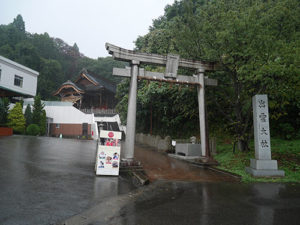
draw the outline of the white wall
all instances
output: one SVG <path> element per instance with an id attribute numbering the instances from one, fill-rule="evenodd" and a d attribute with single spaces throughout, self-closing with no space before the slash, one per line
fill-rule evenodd
<path id="1" fill-rule="evenodd" d="M 52 123 L 57 124 L 57 123 L 62 124 L 79 124 L 86 123 L 91 124 L 91 128 L 92 134 L 93 132 L 92 138 L 96 140 L 98 139 L 98 131 L 97 122 L 95 122 L 94 118 L 94 114 L 86 114 L 84 113 L 72 106 L 53 106 L 45 105 L 44 109 L 45 109 L 47 117 L 54 119 Z"/>
<path id="2" fill-rule="evenodd" d="M 46 112 L 47 117 L 53 118 L 53 123 L 68 124 L 80 124 L 84 123 L 93 124 L 94 122 L 94 118 L 93 114 L 86 114 L 84 113 L 72 106 L 46 106 L 43 108 L 47 111 Z"/>
<path id="3" fill-rule="evenodd" d="M 0 65 L 1 73 L 0 86 L 7 88 L 13 91 L 19 92 L 24 94 L 34 96 L 36 95 L 37 85 L 37 78 L 39 74 L 39 73 L 33 70 L 22 65 L 12 61 L 4 57 L 0 56 Z M 23 85 L 22 87 L 16 86 L 14 85 L 14 81 L 15 75 L 17 75 L 21 77 L 23 77 Z"/>

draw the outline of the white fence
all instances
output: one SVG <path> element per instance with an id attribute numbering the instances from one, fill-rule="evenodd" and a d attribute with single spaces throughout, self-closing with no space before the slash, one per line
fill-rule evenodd
<path id="1" fill-rule="evenodd" d="M 83 112 L 87 114 L 93 114 L 91 113 L 98 114 L 117 114 L 116 110 L 114 109 L 96 109 L 90 108 L 92 109 L 79 109 Z"/>

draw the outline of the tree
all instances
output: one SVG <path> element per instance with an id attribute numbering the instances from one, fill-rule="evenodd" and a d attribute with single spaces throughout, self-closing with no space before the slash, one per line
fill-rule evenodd
<path id="1" fill-rule="evenodd" d="M 50 37 L 48 33 L 45 32 L 44 34 L 33 34 L 29 40 L 36 49 L 38 54 L 41 58 L 48 59 L 58 60 L 60 58 L 59 51 L 59 50 L 55 45 L 53 38 Z"/>
<path id="2" fill-rule="evenodd" d="M 252 116 L 251 97 L 256 94 L 265 93 L 269 95 L 269 99 L 272 118 L 280 116 L 280 111 L 285 110 L 285 106 L 298 100 L 294 97 L 299 96 L 299 90 L 295 84 L 299 84 L 299 70 L 296 66 L 299 55 L 292 49 L 299 47 L 299 30 L 298 25 L 300 20 L 298 2 L 293 0 L 279 1 L 264 1 L 259 0 L 242 2 L 230 1 L 213 1 L 200 8 L 194 9 L 195 5 L 192 1 L 187 1 L 186 13 L 177 30 L 178 46 L 181 52 L 187 53 L 195 58 L 199 58 L 218 61 L 224 71 L 213 75 L 221 81 L 219 87 L 212 95 L 208 96 L 210 100 L 217 103 L 219 112 L 228 119 L 226 123 L 236 140 L 241 150 L 248 150 L 248 142 L 252 125 Z M 187 43 L 187 39 L 191 43 L 195 43 L 194 47 Z"/>
<path id="3" fill-rule="evenodd" d="M 297 65 L 299 61 L 299 36 L 300 8 L 297 0 L 269 1 L 258 0 L 250 1 L 221 0 L 217 1 L 199 0 L 184 0 L 180 2 L 176 1 L 173 5 L 166 8 L 164 16 L 153 22 L 154 25 L 146 36 L 139 38 L 136 43 L 139 50 L 154 53 L 160 53 L 161 49 L 177 54 L 184 58 L 213 61 L 218 62 L 220 66 L 219 70 L 208 75 L 219 80 L 219 86 L 215 89 L 206 88 L 206 93 L 208 106 L 209 124 L 213 123 L 232 134 L 239 147 L 242 151 L 248 149 L 248 141 L 252 132 L 252 117 L 251 96 L 262 93 L 268 94 L 271 119 L 275 121 L 285 118 L 289 111 L 289 116 L 294 115 L 293 120 L 298 122 L 290 125 L 299 130 L 299 120 L 294 112 L 300 111 L 300 79 L 299 75 L 300 69 Z M 159 33 L 159 38 L 155 39 L 161 43 L 155 43 L 151 41 L 150 37 L 156 37 L 157 30 L 166 34 Z M 165 47 L 157 49 L 161 44 Z"/>
<path id="4" fill-rule="evenodd" d="M 39 125 L 40 129 L 40 133 L 41 135 L 45 135 L 46 133 L 46 122 L 47 124 L 46 111 L 44 110 L 42 110 L 42 114 L 41 119 Z"/>
<path id="5" fill-rule="evenodd" d="M 9 108 L 9 102 L 8 98 L 0 98 L 0 126 L 7 126 L 8 119 L 7 119 Z"/>
<path id="6" fill-rule="evenodd" d="M 20 31 L 24 33 L 25 33 L 25 23 L 22 16 L 19 14 L 14 20 L 12 24 L 12 25 Z"/>
<path id="7" fill-rule="evenodd" d="M 74 51 L 78 53 L 79 56 L 80 52 L 79 54 L 79 48 L 75 42 L 73 46 Z"/>
<path id="8" fill-rule="evenodd" d="M 25 110 L 25 114 L 24 114 L 26 121 L 26 127 L 28 127 L 31 123 L 32 125 L 32 113 L 30 104 L 28 104 Z"/>
<path id="9" fill-rule="evenodd" d="M 198 111 L 196 89 L 191 87 L 172 85 L 167 83 L 149 82 L 144 82 L 144 85 L 141 83 L 138 94 L 137 119 L 139 126 L 144 131 L 156 134 L 159 134 L 163 136 L 170 135 L 175 138 L 187 138 L 191 136 L 198 135 L 199 133 Z"/>
<path id="10" fill-rule="evenodd" d="M 79 65 L 78 63 L 79 68 L 85 68 L 90 71 L 92 71 L 96 74 L 102 77 L 104 77 L 114 82 L 119 83 L 122 79 L 118 78 L 120 77 L 112 76 L 112 69 L 115 67 L 124 67 L 128 65 L 128 63 L 117 61 L 115 60 L 111 57 L 106 57 L 102 58 L 99 57 L 97 60 L 85 57 L 79 60 Z"/>
<path id="11" fill-rule="evenodd" d="M 34 99 L 34 102 L 32 116 L 32 123 L 38 125 L 40 129 L 41 135 L 44 135 L 46 130 L 46 114 L 44 109 L 44 105 L 41 101 L 41 99 L 40 95 L 36 95 Z"/>
<path id="12" fill-rule="evenodd" d="M 51 99 L 55 98 L 52 95 L 55 89 L 58 87 L 64 82 L 63 77 L 63 72 L 61 64 L 56 60 L 48 59 L 50 60 L 44 59 L 42 59 L 40 65 L 40 75 L 38 81 L 38 89 L 37 91 L 43 99 Z"/>
<path id="13" fill-rule="evenodd" d="M 12 128 L 13 128 L 14 133 L 23 134 L 25 130 L 25 125 L 26 123 L 25 118 L 22 112 L 22 108 L 20 102 L 16 103 L 14 107 L 9 111 L 8 118 L 8 126 Z"/>
<path id="14" fill-rule="evenodd" d="M 11 47 L 11 46 L 7 44 L 0 47 L 0 54 L 7 58 L 12 59 L 13 59 L 14 55 L 14 51 Z"/>
<path id="15" fill-rule="evenodd" d="M 28 41 L 22 41 L 15 45 L 16 52 L 15 50 L 15 59 L 16 61 L 33 69 L 38 70 L 40 69 L 40 58 L 35 47 Z"/>

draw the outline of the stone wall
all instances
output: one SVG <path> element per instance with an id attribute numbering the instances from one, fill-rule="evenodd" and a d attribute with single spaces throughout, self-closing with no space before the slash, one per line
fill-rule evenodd
<path id="1" fill-rule="evenodd" d="M 159 151 L 166 151 L 171 150 L 171 138 L 170 136 L 166 136 L 164 139 L 157 135 L 158 136 L 153 136 L 149 134 L 138 133 L 137 135 L 136 133 L 136 138 L 135 140 L 137 143 L 147 145 L 157 149 Z"/>

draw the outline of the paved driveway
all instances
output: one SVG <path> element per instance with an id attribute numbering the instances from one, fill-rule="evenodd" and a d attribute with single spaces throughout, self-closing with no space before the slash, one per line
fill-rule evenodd
<path id="1" fill-rule="evenodd" d="M 92 141 L 87 141 L 41 137 L 20 136 L 0 137 L 0 225 L 35 225 L 52 224 L 79 213 L 106 198 L 113 197 L 122 194 L 127 193 L 134 188 L 128 180 L 122 177 L 96 177 L 94 171 L 95 152 L 96 148 L 96 142 Z"/>

